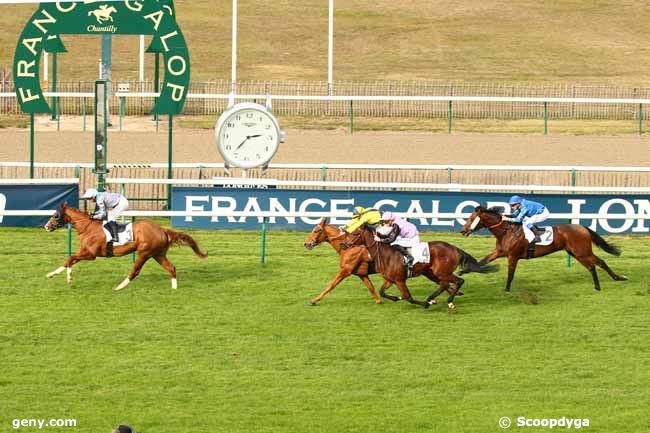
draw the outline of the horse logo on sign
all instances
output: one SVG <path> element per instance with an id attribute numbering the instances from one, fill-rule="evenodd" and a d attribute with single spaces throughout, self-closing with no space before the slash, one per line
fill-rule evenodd
<path id="1" fill-rule="evenodd" d="M 105 4 L 106 5 L 100 5 L 99 8 L 89 12 L 88 15 L 89 16 L 93 14 L 99 24 L 103 24 L 104 22 L 109 21 L 113 22 L 113 19 L 111 15 L 117 11 L 114 6 L 110 6 Z"/>

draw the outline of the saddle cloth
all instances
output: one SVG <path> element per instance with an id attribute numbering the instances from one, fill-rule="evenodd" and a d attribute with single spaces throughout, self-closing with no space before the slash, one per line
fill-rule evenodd
<path id="1" fill-rule="evenodd" d="M 420 242 L 419 246 L 409 248 L 410 252 L 414 259 L 414 264 L 419 263 L 429 263 L 430 259 L 430 253 L 428 245 L 428 242 Z"/>
<path id="2" fill-rule="evenodd" d="M 553 228 L 549 226 L 546 227 L 540 227 L 540 229 L 544 229 L 544 234 L 543 232 L 540 236 L 540 241 L 535 244 L 539 246 L 543 246 L 550 245 L 553 241 L 554 236 L 553 235 Z"/>
<path id="3" fill-rule="evenodd" d="M 132 241 L 133 241 L 133 235 L 132 222 L 124 225 L 118 223 L 118 236 L 119 242 L 114 242 L 113 245 L 116 246 L 123 245 Z M 105 236 L 107 244 L 112 238 L 110 232 L 103 226 L 102 226 Z"/>

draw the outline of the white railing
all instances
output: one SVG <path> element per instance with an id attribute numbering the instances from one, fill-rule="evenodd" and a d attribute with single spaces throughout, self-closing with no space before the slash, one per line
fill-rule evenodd
<path id="1" fill-rule="evenodd" d="M 198 217 L 226 218 L 230 217 L 235 218 L 239 217 L 262 218 L 325 218 L 351 219 L 354 215 L 350 212 L 293 212 L 271 211 L 232 211 L 228 210 L 212 211 L 146 211 L 128 210 L 120 214 L 126 217 Z M 622 220 L 650 220 L 650 213 L 625 214 L 617 213 L 551 213 L 548 219 L 579 220 L 605 220 L 609 219 Z M 472 212 L 438 213 L 425 212 L 419 213 L 395 212 L 394 213 L 410 219 L 417 219 L 421 218 L 430 219 L 467 219 Z M 0 216 L 52 216 L 56 209 L 50 210 L 0 210 Z"/>
<path id="2" fill-rule="evenodd" d="M 126 185 L 130 184 L 203 185 L 207 186 L 222 185 L 271 186 L 280 186 L 320 188 L 364 188 L 371 189 L 375 188 L 388 189 L 424 189 L 440 191 L 473 191 L 477 190 L 502 191 L 545 191 L 568 192 L 603 192 L 626 193 L 650 193 L 650 187 L 612 187 L 548 185 L 497 185 L 475 184 L 443 183 L 445 184 L 419 183 L 365 182 L 323 181 L 287 181 L 271 179 L 230 178 L 195 179 L 144 179 L 122 178 L 107 178 L 105 183 Z"/>
<path id="3" fill-rule="evenodd" d="M 440 164 L 360 164 L 328 163 L 270 163 L 269 169 L 344 169 L 389 170 L 469 170 L 502 171 L 572 171 L 581 172 L 585 171 L 602 172 L 650 172 L 650 167 L 634 166 L 559 166 L 537 165 L 499 165 L 455 164 L 444 165 Z M 35 162 L 33 167 L 42 168 L 94 168 L 94 163 L 74 162 Z M 107 163 L 108 168 L 120 167 L 131 168 L 168 168 L 169 164 L 165 162 L 158 163 Z M 224 163 L 194 162 L 196 163 L 172 163 L 172 168 L 224 168 Z M 0 162 L 0 167 L 31 167 L 29 162 Z"/>
<path id="4" fill-rule="evenodd" d="M 393 101 L 466 102 L 520 102 L 543 103 L 580 103 L 613 104 L 650 104 L 650 99 L 618 98 L 568 98 L 546 97 L 503 97 L 481 96 L 402 96 L 380 95 L 357 95 L 339 96 L 317 95 L 278 95 L 256 94 L 215 94 L 187 93 L 187 99 L 233 99 L 248 100 L 252 99 L 275 100 L 318 101 Z M 95 97 L 93 92 L 44 92 L 43 95 L 47 97 L 71 98 L 78 97 Z M 145 97 L 154 98 L 160 97 L 160 93 L 150 92 L 115 92 L 114 96 L 120 98 L 141 98 Z M 14 92 L 1 92 L 0 97 L 17 97 Z"/>

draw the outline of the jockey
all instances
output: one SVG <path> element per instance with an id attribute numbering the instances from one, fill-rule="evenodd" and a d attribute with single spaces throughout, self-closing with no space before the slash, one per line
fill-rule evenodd
<path id="1" fill-rule="evenodd" d="M 356 206 L 353 211 L 353 216 L 352 220 L 345 225 L 344 230 L 348 233 L 352 233 L 364 224 L 369 224 L 374 225 L 378 223 L 381 219 L 381 215 L 377 209 L 371 208 L 365 208 L 360 206 Z"/>
<path id="2" fill-rule="evenodd" d="M 106 218 L 108 221 L 105 226 L 112 236 L 112 240 L 109 242 L 118 242 L 118 228 L 116 220 L 124 210 L 126 210 L 128 206 L 128 202 L 126 198 L 119 193 L 99 192 L 94 188 L 89 188 L 81 198 L 89 199 L 95 203 L 99 209 L 90 217 L 93 219 L 102 220 Z M 108 210 L 112 210 L 109 215 Z"/>
<path id="3" fill-rule="evenodd" d="M 525 199 L 517 195 L 513 195 L 509 200 L 509 204 L 514 211 L 511 216 L 504 216 L 503 220 L 512 222 L 521 223 L 526 239 L 531 243 L 535 243 L 540 241 L 540 235 L 545 231 L 537 229 L 534 225 L 547 219 L 550 214 L 547 208 L 543 205 L 539 203 Z"/>
<path id="4" fill-rule="evenodd" d="M 420 244 L 419 233 L 415 225 L 392 213 L 387 211 L 382 214 L 381 218 L 386 224 L 387 230 L 377 230 L 377 235 L 383 243 L 388 243 L 399 251 L 405 256 L 407 265 L 409 269 L 412 267 L 414 259 L 408 248 L 416 247 Z"/>

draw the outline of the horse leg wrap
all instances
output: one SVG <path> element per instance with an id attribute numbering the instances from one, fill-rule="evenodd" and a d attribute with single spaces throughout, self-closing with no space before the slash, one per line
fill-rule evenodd
<path id="1" fill-rule="evenodd" d="M 172 289 L 177 289 L 177 279 L 172 277 L 171 282 Z"/>
<path id="2" fill-rule="evenodd" d="M 119 286 L 114 289 L 114 291 L 119 291 L 126 287 L 130 282 L 130 279 L 127 277 Z"/>
<path id="3" fill-rule="evenodd" d="M 47 274 L 47 278 L 51 278 L 65 271 L 66 269 L 65 267 L 61 266 L 54 271 Z"/>
<path id="4" fill-rule="evenodd" d="M 72 269 L 73 268 L 70 267 L 66 268 L 67 278 L 67 282 L 70 283 L 72 282 Z"/>

